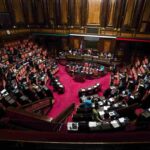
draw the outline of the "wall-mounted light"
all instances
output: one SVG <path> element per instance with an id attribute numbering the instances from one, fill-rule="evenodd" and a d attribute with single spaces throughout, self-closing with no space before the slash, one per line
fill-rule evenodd
<path id="1" fill-rule="evenodd" d="M 6 30 L 7 35 L 8 35 L 12 34 L 10 32 L 10 30 Z"/>

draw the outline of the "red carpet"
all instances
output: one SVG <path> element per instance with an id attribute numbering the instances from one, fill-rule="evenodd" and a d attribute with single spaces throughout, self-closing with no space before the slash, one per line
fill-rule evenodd
<path id="1" fill-rule="evenodd" d="M 59 77 L 61 83 L 64 85 L 65 89 L 65 93 L 63 94 L 57 94 L 57 92 L 53 92 L 54 96 L 55 102 L 52 109 L 48 114 L 48 116 L 54 118 L 59 115 L 62 111 L 72 103 L 74 102 L 76 105 L 80 105 L 79 104 L 78 92 L 80 88 L 86 88 L 91 86 L 97 83 L 100 83 L 102 91 L 98 93 L 100 94 L 98 95 L 102 95 L 102 92 L 109 87 L 110 81 L 110 74 L 105 75 L 105 76 L 98 79 L 90 80 L 86 80 L 86 81 L 82 83 L 78 82 L 75 82 L 71 76 L 65 71 L 65 67 L 60 65 L 59 68 L 59 72 L 55 75 Z M 53 89 L 52 86 L 49 86 L 49 82 L 48 81 L 48 86 L 51 90 Z"/>

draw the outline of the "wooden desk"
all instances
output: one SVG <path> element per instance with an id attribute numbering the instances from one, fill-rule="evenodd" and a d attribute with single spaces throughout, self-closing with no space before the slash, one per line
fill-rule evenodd
<path id="1" fill-rule="evenodd" d="M 100 84 L 98 83 L 93 86 L 87 88 L 83 88 L 79 90 L 78 95 L 79 93 L 79 97 L 81 97 L 83 95 L 92 95 L 99 92 L 100 88 Z"/>

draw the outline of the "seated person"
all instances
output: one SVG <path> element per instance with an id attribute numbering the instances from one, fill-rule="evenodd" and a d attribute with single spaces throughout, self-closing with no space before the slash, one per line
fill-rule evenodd
<path id="1" fill-rule="evenodd" d="M 104 55 L 102 51 L 100 54 L 100 58 L 101 56 L 103 59 Z"/>
<path id="2" fill-rule="evenodd" d="M 113 85 L 115 86 L 119 86 L 120 80 L 119 72 L 117 72 L 114 76 Z"/>
<path id="3" fill-rule="evenodd" d="M 42 90 L 45 92 L 47 97 L 52 97 L 53 99 L 53 94 L 51 90 L 49 89 L 44 85 L 43 87 L 42 85 Z"/>
<path id="4" fill-rule="evenodd" d="M 111 58 L 112 56 L 113 55 L 109 52 L 107 55 L 108 58 Z"/>
<path id="5" fill-rule="evenodd" d="M 105 69 L 105 67 L 101 65 L 100 67 L 100 71 L 103 72 Z"/>
<path id="6" fill-rule="evenodd" d="M 103 121 L 101 120 L 98 112 L 96 108 L 93 108 L 92 110 L 93 120 L 99 122 Z"/>
<path id="7" fill-rule="evenodd" d="M 87 99 L 83 101 L 80 106 L 82 108 L 92 108 L 92 100 L 89 100 Z"/>
<path id="8" fill-rule="evenodd" d="M 110 116 L 108 112 L 105 112 L 105 113 L 102 119 L 105 121 L 110 122 L 108 121 L 112 121 L 111 120 Z"/>
<path id="9" fill-rule="evenodd" d="M 111 89 L 109 88 L 105 90 L 103 95 L 105 95 L 103 96 L 107 98 L 110 97 L 111 93 Z"/>

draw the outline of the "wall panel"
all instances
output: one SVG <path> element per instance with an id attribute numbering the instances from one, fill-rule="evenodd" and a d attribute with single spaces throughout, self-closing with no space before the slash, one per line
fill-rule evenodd
<path id="1" fill-rule="evenodd" d="M 146 0 L 138 0 L 137 2 L 136 0 L 136 5 L 133 16 L 133 20 L 132 27 L 137 29 L 137 28 L 139 25 L 140 21 L 142 18 L 142 12 L 145 1 Z"/>
<path id="2" fill-rule="evenodd" d="M 114 23 L 115 19 L 114 21 L 115 16 L 116 4 L 116 0 L 109 0 L 108 7 L 108 12 L 107 16 L 108 14 L 107 23 L 107 27 L 113 27 L 115 22 Z"/>
<path id="3" fill-rule="evenodd" d="M 144 7 L 143 15 L 140 28 L 140 32 L 145 32 L 147 27 L 150 20 L 150 0 L 146 0 Z"/>
<path id="4" fill-rule="evenodd" d="M 67 25 L 68 23 L 68 0 L 60 0 L 60 7 L 61 21 L 62 26 L 63 25 Z"/>
<path id="5" fill-rule="evenodd" d="M 125 12 L 126 0 L 117 0 L 116 3 L 116 8 L 114 20 L 116 21 L 114 21 L 115 27 L 115 28 L 119 28 L 120 29 L 122 27 L 123 21 L 125 14 Z"/>
<path id="6" fill-rule="evenodd" d="M 74 3 L 75 1 L 74 5 L 75 3 L 74 17 L 74 25 L 81 25 L 81 0 L 75 0 Z"/>
<path id="7" fill-rule="evenodd" d="M 0 13 L 0 28 L 10 28 L 12 23 L 11 24 L 11 19 L 9 13 Z"/>
<path id="8" fill-rule="evenodd" d="M 127 0 L 126 3 L 126 13 L 124 18 L 123 27 L 131 27 L 132 26 L 133 14 L 135 9 L 136 1 L 138 0 Z"/>
<path id="9" fill-rule="evenodd" d="M 56 0 L 54 1 L 55 3 L 55 12 L 54 10 L 55 18 L 55 24 L 58 25 L 56 26 L 61 25 L 61 11 L 60 6 L 61 8 L 60 4 L 60 0 Z"/>
<path id="10" fill-rule="evenodd" d="M 81 25 L 81 18 L 82 14 L 81 11 L 81 7 L 82 1 L 80 0 L 68 0 L 68 25 L 71 26 L 77 26 Z"/>
<path id="11" fill-rule="evenodd" d="M 17 24 L 20 23 L 24 23 L 24 18 L 22 4 L 21 0 L 12 0 L 12 6 L 14 14 L 15 21 Z"/>
<path id="12" fill-rule="evenodd" d="M 48 17 L 47 15 L 48 19 L 48 23 L 53 27 L 54 27 L 56 21 L 55 10 L 55 0 L 47 0 L 47 1 L 48 15 L 47 13 Z"/>
<path id="13" fill-rule="evenodd" d="M 62 37 L 61 40 L 61 45 L 63 50 L 68 50 L 69 48 L 68 38 Z"/>
<path id="14" fill-rule="evenodd" d="M 101 0 L 88 0 L 88 13 L 87 17 L 88 15 L 87 21 L 87 25 L 93 25 L 91 24 L 99 25 L 100 23 L 100 17 L 101 13 L 100 15 L 101 9 Z"/>
<path id="15" fill-rule="evenodd" d="M 0 12 L 7 12 L 6 4 L 5 0 L 0 0 Z"/>
<path id="16" fill-rule="evenodd" d="M 81 3 L 81 26 L 83 26 L 87 25 L 87 21 L 88 15 L 87 16 L 88 12 L 87 8 L 88 4 L 88 0 L 82 0 Z"/>
<path id="17" fill-rule="evenodd" d="M 37 24 L 41 24 L 44 23 L 44 14 L 43 7 L 44 9 L 42 0 L 36 0 L 34 1 L 35 5 L 35 8 L 34 13 L 36 14 L 36 18 Z"/>
<path id="18" fill-rule="evenodd" d="M 102 6 L 102 11 L 100 16 L 101 24 L 99 24 L 103 27 L 106 27 L 107 19 L 108 10 L 108 6 L 109 0 L 102 0 L 101 4 Z"/>
<path id="19" fill-rule="evenodd" d="M 25 21 L 26 19 L 26 24 L 33 24 L 34 22 L 33 8 L 32 0 L 22 0 L 24 9 Z"/>
<path id="20" fill-rule="evenodd" d="M 68 3 L 68 26 L 73 26 L 75 21 L 74 22 L 75 18 L 75 13 L 74 15 L 75 11 L 74 13 L 75 7 L 75 1 L 73 0 L 69 0 Z"/>
<path id="21" fill-rule="evenodd" d="M 80 48 L 81 38 L 74 37 L 70 37 L 69 43 L 71 48 L 75 48 L 79 49 Z"/>
<path id="22" fill-rule="evenodd" d="M 74 39 L 74 46 L 73 44 L 74 48 L 75 48 L 79 49 L 80 47 L 80 39 Z"/>
<path id="23" fill-rule="evenodd" d="M 110 52 L 111 50 L 111 40 L 104 40 L 103 52 Z"/>
<path id="24" fill-rule="evenodd" d="M 108 52 L 106 53 L 110 52 L 114 52 L 115 50 L 116 40 L 114 39 L 108 39 L 100 38 L 99 41 L 99 48 L 100 52 Z"/>

